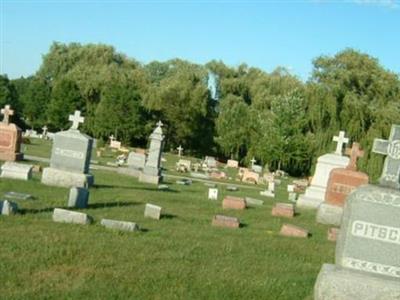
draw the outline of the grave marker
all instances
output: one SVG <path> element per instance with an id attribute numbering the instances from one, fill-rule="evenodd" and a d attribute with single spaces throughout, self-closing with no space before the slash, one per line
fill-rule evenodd
<path id="1" fill-rule="evenodd" d="M 10 117 L 15 113 L 10 107 L 10 105 L 6 105 L 2 110 L 1 108 L 1 114 L 3 114 L 3 120 L 0 124 L 0 160 L 9 161 L 15 161 L 23 159 L 23 155 L 21 152 L 21 148 L 22 138 L 21 129 L 13 123 L 10 123 Z"/>

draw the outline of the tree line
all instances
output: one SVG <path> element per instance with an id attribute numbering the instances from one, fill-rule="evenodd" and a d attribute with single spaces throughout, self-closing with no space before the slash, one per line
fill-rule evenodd
<path id="1" fill-rule="evenodd" d="M 118 52 L 111 46 L 101 44 L 53 43 L 48 53 L 44 55 L 42 65 L 33 76 L 11 80 L 5 75 L 0 76 L 0 105 L 11 104 L 17 113 L 14 119 L 21 127 L 39 129 L 47 125 L 52 132 L 69 128 L 68 116 L 76 109 L 81 110 L 86 119 L 81 130 L 104 142 L 112 134 L 127 145 L 146 146 L 148 136 L 159 119 L 163 121 L 167 150 L 182 145 L 186 152 L 195 155 L 216 155 L 220 157 L 237 159 L 246 164 L 253 157 L 271 170 L 282 169 L 293 175 L 305 175 L 310 174 L 318 156 L 333 151 L 335 147 L 331 137 L 344 129 L 351 141 L 358 141 L 365 151 L 364 157 L 359 160 L 359 168 L 375 179 L 380 175 L 383 160 L 382 156 L 371 153 L 373 138 L 388 137 L 391 125 L 398 122 L 400 115 L 400 81 L 398 75 L 383 68 L 376 58 L 352 49 L 346 49 L 332 56 L 321 56 L 314 59 L 312 73 L 305 83 L 281 66 L 270 73 L 244 64 L 234 67 L 214 60 L 202 65 L 175 58 L 165 62 L 154 61 L 144 65 Z"/>

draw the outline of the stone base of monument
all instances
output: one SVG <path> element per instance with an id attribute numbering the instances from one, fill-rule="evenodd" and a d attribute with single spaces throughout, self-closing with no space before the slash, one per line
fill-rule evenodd
<path id="1" fill-rule="evenodd" d="M 314 300 L 338 299 L 345 300 L 352 300 L 356 299 L 369 300 L 400 300 L 400 286 L 399 281 L 375 275 L 370 275 L 350 270 L 329 264 L 324 264 L 322 267 L 317 279 L 314 289 Z"/>
<path id="2" fill-rule="evenodd" d="M 315 186 L 311 186 L 306 189 L 306 190 L 305 194 L 300 195 L 296 203 L 296 206 L 300 208 L 312 209 L 316 209 L 323 203 L 325 198 L 326 188 Z"/>
<path id="3" fill-rule="evenodd" d="M 0 160 L 5 161 L 19 161 L 23 160 L 23 153 L 18 153 L 4 152 L 0 152 Z"/>
<path id="4" fill-rule="evenodd" d="M 146 174 L 143 172 L 141 172 L 139 178 L 139 182 L 154 184 L 158 185 L 161 182 L 162 178 L 161 176 Z"/>
<path id="5" fill-rule="evenodd" d="M 117 170 L 117 172 L 121 174 L 130 176 L 138 178 L 142 172 L 142 171 L 138 169 L 126 168 L 119 167 Z"/>
<path id="6" fill-rule="evenodd" d="M 316 220 L 318 223 L 331 225 L 340 226 L 343 213 L 343 207 L 332 205 L 327 203 L 323 203 L 319 206 L 316 218 Z"/>
<path id="7" fill-rule="evenodd" d="M 18 179 L 23 180 L 27 180 L 31 179 L 32 175 L 32 170 L 33 166 L 31 165 L 23 164 L 14 162 L 10 162 L 8 161 L 3 164 L 1 168 L 1 177 L 4 178 Z"/>
<path id="8" fill-rule="evenodd" d="M 72 172 L 65 171 L 49 167 L 50 168 L 43 168 L 42 183 L 46 185 L 65 187 L 69 188 L 74 187 L 91 187 L 94 183 L 94 179 L 93 175 L 89 174 L 76 173 Z"/>

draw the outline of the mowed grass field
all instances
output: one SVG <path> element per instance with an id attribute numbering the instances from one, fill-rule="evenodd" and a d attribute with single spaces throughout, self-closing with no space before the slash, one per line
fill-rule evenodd
<path id="1" fill-rule="evenodd" d="M 259 196 L 259 190 L 242 188 L 236 192 L 227 192 L 225 186 L 219 185 L 219 201 L 211 201 L 207 199 L 208 188 L 202 182 L 195 182 L 189 186 L 176 185 L 175 179 L 165 179 L 171 191 L 159 191 L 157 187 L 140 183 L 134 178 L 107 171 L 94 171 L 96 185 L 90 189 L 89 208 L 80 210 L 94 217 L 95 221 L 91 226 L 54 223 L 51 218 L 53 207 L 66 207 L 69 189 L 44 186 L 40 182 L 40 174 L 36 174 L 32 181 L 0 180 L 0 197 L 10 190 L 34 195 L 34 200 L 16 200 L 22 213 L 14 216 L 0 216 L 0 299 L 311 299 L 314 284 L 322 264 L 334 260 L 334 243 L 326 240 L 327 226 L 315 223 L 315 212 L 302 211 L 293 219 L 271 217 L 272 204 L 287 200 L 286 181 L 277 187 L 277 195 L 275 199 Z M 224 195 L 247 196 L 265 200 L 264 206 L 240 211 L 223 211 L 221 203 Z M 114 231 L 100 226 L 101 217 L 136 222 L 142 230 L 134 233 Z M 240 230 L 211 227 L 212 217 L 218 213 L 238 217 L 244 226 Z M 308 228 L 313 235 L 307 239 L 282 237 L 277 233 L 284 222 Z M 146 202 L 162 206 L 165 216 L 160 221 L 144 218 L 143 213 Z"/>

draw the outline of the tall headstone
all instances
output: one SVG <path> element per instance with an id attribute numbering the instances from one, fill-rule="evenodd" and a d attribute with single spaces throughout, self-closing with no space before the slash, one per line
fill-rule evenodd
<path id="1" fill-rule="evenodd" d="M 178 156 L 181 157 L 182 155 L 183 150 L 184 150 L 182 146 L 180 144 L 178 148 L 177 147 L 178 152 Z"/>
<path id="2" fill-rule="evenodd" d="M 2 110 L 1 108 L 1 114 L 3 115 L 3 119 L 0 125 L 0 160 L 7 161 L 17 161 L 23 159 L 23 155 L 20 151 L 20 148 L 22 140 L 22 133 L 20 128 L 16 125 L 10 122 L 10 117 L 15 113 L 10 107 L 10 105 L 6 105 Z"/>
<path id="3" fill-rule="evenodd" d="M 375 138 L 373 152 L 387 155 L 379 186 L 369 185 L 364 185 L 358 188 L 349 195 L 345 205 L 341 228 L 337 242 L 336 250 L 335 265 L 324 264 L 318 276 L 314 291 L 314 299 L 382 299 L 389 300 L 400 299 L 400 192 L 398 188 L 399 181 L 400 151 L 400 126 L 394 125 L 388 142 Z"/>
<path id="4" fill-rule="evenodd" d="M 80 111 L 75 111 L 75 114 L 70 116 L 68 120 L 72 121 L 72 125 L 69 130 L 56 133 L 53 139 L 53 144 L 50 162 L 50 167 L 43 169 L 42 183 L 49 185 L 67 187 L 87 187 L 93 184 L 94 178 L 89 172 L 89 168 L 92 149 L 93 139 L 86 135 L 81 133 L 78 129 L 79 124 L 84 122 L 84 118 L 80 116 Z"/>
<path id="5" fill-rule="evenodd" d="M 161 157 L 163 148 L 164 140 L 164 136 L 162 130 L 163 123 L 159 121 L 156 128 L 150 136 L 150 144 L 148 156 L 145 164 L 143 172 L 139 175 L 139 181 L 154 184 L 158 184 L 161 180 Z"/>
<path id="6" fill-rule="evenodd" d="M 336 168 L 345 168 L 349 162 L 349 158 L 342 155 L 343 149 L 344 144 L 348 143 L 348 139 L 344 137 L 345 135 L 344 131 L 340 131 L 339 136 L 334 136 L 333 141 L 337 142 L 336 152 L 323 155 L 318 158 L 316 167 L 314 175 L 310 186 L 306 189 L 305 194 L 299 196 L 297 203 L 297 207 L 315 209 L 317 209 L 322 202 L 324 202 L 325 198 L 326 190 L 330 174 L 331 171 Z"/>
<path id="7" fill-rule="evenodd" d="M 357 159 L 365 154 L 361 150 L 358 143 L 353 143 L 352 148 L 347 150 L 346 153 L 350 155 L 350 160 L 348 166 L 345 168 L 336 168 L 331 171 L 329 178 L 324 202 L 319 206 L 317 214 L 317 222 L 331 225 L 340 226 L 345 201 L 348 195 L 359 186 L 368 183 L 369 179 L 368 175 L 362 172 L 357 171 Z"/>

